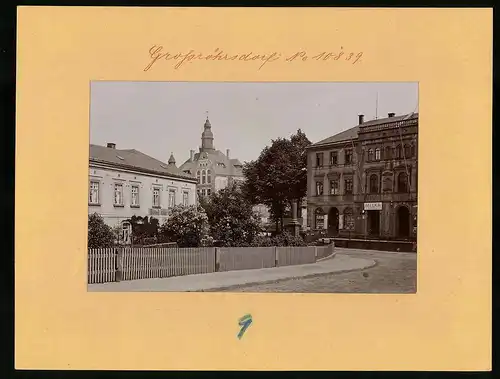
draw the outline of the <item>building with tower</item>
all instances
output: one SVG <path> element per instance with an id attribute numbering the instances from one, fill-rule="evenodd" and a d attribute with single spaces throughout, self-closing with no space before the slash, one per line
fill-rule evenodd
<path id="1" fill-rule="evenodd" d="M 191 175 L 197 178 L 197 190 L 199 196 L 208 196 L 213 192 L 225 188 L 230 184 L 234 182 L 238 183 L 244 181 L 243 170 L 243 164 L 236 158 L 231 158 L 229 149 L 227 149 L 225 154 L 221 151 L 216 149 L 214 143 L 214 135 L 211 128 L 211 124 L 207 116 L 201 136 L 201 145 L 198 152 L 191 150 L 189 159 L 180 166 L 180 170 L 187 175 Z"/>
<path id="2" fill-rule="evenodd" d="M 307 150 L 308 154 L 307 223 L 311 229 L 326 231 L 328 235 L 334 237 L 365 238 L 391 240 L 415 240 L 417 231 L 418 143 L 418 113 L 397 116 L 390 112 L 386 118 L 364 121 L 364 116 L 359 114 L 358 125 L 309 146 Z"/>

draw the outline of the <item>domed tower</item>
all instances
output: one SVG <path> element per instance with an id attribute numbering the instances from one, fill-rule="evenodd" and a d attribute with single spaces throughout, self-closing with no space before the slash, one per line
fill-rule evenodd
<path id="1" fill-rule="evenodd" d="M 213 134 L 211 130 L 211 125 L 207 115 L 207 118 L 204 125 L 204 130 L 202 134 L 201 139 L 202 144 L 200 150 L 200 152 L 209 151 L 213 151 L 214 149 L 215 151 L 213 142 L 214 138 Z"/>

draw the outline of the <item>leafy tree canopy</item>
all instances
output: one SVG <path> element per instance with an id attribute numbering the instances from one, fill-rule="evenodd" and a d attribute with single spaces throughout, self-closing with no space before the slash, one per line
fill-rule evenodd
<path id="1" fill-rule="evenodd" d="M 240 187 L 235 182 L 227 187 L 210 195 L 206 200 L 202 200 L 201 204 L 205 208 L 210 228 L 210 233 L 213 238 L 218 241 L 224 246 L 249 246 L 253 240 L 261 230 L 260 219 L 258 215 L 254 213 L 252 205 L 245 197 Z"/>
<path id="2" fill-rule="evenodd" d="M 243 172 L 246 179 L 243 191 L 248 200 L 254 204 L 262 203 L 268 206 L 273 220 L 282 220 L 288 206 L 292 201 L 299 200 L 305 196 L 307 191 L 307 160 L 306 147 L 311 143 L 303 132 L 299 129 L 290 139 L 280 138 L 273 140 L 271 145 L 264 148 L 257 160 L 249 162 L 244 165 Z"/>

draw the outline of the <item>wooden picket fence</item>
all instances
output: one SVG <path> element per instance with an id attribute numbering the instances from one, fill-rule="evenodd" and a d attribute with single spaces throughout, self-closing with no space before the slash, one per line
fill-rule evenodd
<path id="1" fill-rule="evenodd" d="M 225 248 L 204 247 L 200 248 L 154 247 L 149 247 L 89 249 L 88 256 L 88 284 L 140 279 L 158 278 L 225 271 L 266 268 L 313 263 L 318 259 L 326 257 L 334 252 L 334 244 L 325 246 L 289 247 L 263 247 L 257 248 L 247 247 Z"/>
<path id="2" fill-rule="evenodd" d="M 89 249 L 88 258 L 88 283 L 97 283 L 112 282 L 116 280 L 117 265 L 115 248 L 103 248 L 101 249 Z"/>

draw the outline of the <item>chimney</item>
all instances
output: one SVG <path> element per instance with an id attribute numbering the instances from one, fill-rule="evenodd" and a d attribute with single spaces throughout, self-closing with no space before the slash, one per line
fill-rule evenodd
<path id="1" fill-rule="evenodd" d="M 228 149 L 226 149 L 226 155 L 229 160 L 230 157 L 230 150 Z"/>
<path id="2" fill-rule="evenodd" d="M 113 149 L 115 149 L 116 145 L 115 143 L 107 143 L 107 147 Z"/>
<path id="3" fill-rule="evenodd" d="M 190 150 L 190 160 L 193 161 L 194 159 L 195 150 Z"/>
<path id="4" fill-rule="evenodd" d="M 359 125 L 363 124 L 364 120 L 364 116 L 365 115 L 362 114 L 358 115 L 358 117 Z"/>
<path id="5" fill-rule="evenodd" d="M 390 118 L 395 116 L 395 113 L 388 113 L 388 117 Z"/>

